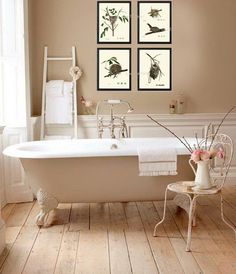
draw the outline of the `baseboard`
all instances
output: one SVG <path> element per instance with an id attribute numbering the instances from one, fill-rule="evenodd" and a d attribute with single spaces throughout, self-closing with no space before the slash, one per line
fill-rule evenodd
<path id="1" fill-rule="evenodd" d="M 1 219 L 0 221 L 0 254 L 2 253 L 6 245 L 5 238 L 6 231 L 5 224 Z"/>

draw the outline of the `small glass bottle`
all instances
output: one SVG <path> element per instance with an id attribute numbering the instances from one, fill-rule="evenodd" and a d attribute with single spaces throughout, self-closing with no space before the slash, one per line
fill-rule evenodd
<path id="1" fill-rule="evenodd" d="M 169 105 L 169 113 L 171 114 L 175 114 L 176 112 L 176 101 L 175 100 L 171 100 L 170 104 Z"/>
<path id="2" fill-rule="evenodd" d="M 177 98 L 177 113 L 179 114 L 183 114 L 185 110 L 185 98 L 183 93 L 180 93 Z"/>

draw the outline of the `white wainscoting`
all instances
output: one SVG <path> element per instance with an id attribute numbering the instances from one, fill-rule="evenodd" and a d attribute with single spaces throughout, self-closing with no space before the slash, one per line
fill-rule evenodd
<path id="1" fill-rule="evenodd" d="M 204 136 L 207 127 L 211 122 L 211 132 L 213 132 L 221 120 L 224 114 L 205 114 L 184 114 L 180 115 L 160 114 L 152 114 L 151 116 L 175 132 L 178 136 L 193 137 L 197 133 L 199 137 Z M 126 116 L 126 120 L 130 137 L 153 137 L 170 136 L 168 132 L 159 127 L 144 114 L 131 114 Z M 96 115 L 78 115 L 78 134 L 79 138 L 97 138 L 96 121 Z M 233 113 L 227 118 L 222 127 L 222 130 L 230 134 L 232 138 L 236 140 L 236 132 L 233 131 L 236 129 L 236 113 Z M 48 135 L 70 135 L 71 129 L 70 127 L 61 125 L 52 125 L 47 128 Z M 40 117 L 31 117 L 31 140 L 39 140 L 40 132 Z M 109 131 L 104 132 L 104 137 L 109 137 Z M 109 120 L 109 116 L 104 116 L 106 120 Z"/>
<path id="2" fill-rule="evenodd" d="M 156 114 L 150 115 L 165 125 L 179 136 L 192 137 L 197 133 L 199 137 L 204 137 L 208 124 L 211 123 L 211 133 L 215 131 L 223 116 L 223 114 L 214 114 L 186 114 L 180 115 Z M 24 172 L 18 160 L 13 158 L 4 157 L 4 173 L 5 191 L 5 198 L 2 203 L 11 202 L 15 202 L 28 201 L 32 200 L 33 196 L 28 186 L 24 180 Z M 132 114 L 127 116 L 127 124 L 130 137 L 138 138 L 141 137 L 157 137 L 170 136 L 169 133 L 162 128 L 157 126 L 148 118 L 143 114 Z M 96 119 L 96 115 L 80 115 L 78 118 L 78 134 L 79 138 L 97 138 Z M 3 137 L 3 147 L 22 142 L 27 139 L 26 128 L 6 128 Z M 236 145 L 236 114 L 232 113 L 226 120 L 221 128 L 221 131 L 231 136 L 231 137 Z M 40 117 L 32 117 L 30 125 L 31 125 L 30 132 L 31 140 L 39 140 L 40 132 Z M 57 135 L 70 135 L 72 129 L 70 127 L 54 125 L 49 127 L 48 128 L 48 134 Z M 234 153 L 231 171 L 229 175 L 230 182 L 236 184 L 236 157 Z M 104 132 L 104 137 L 109 137 L 109 131 Z M 104 118 L 109 119 L 109 115 Z"/>
<path id="3" fill-rule="evenodd" d="M 24 171 L 18 159 L 5 156 L 3 156 L 4 162 L 3 160 L 4 166 L 4 180 L 5 196 L 2 202 L 2 206 L 7 203 L 22 202 L 31 201 L 33 200 L 33 196 L 31 191 L 24 179 Z M 6 148 L 8 146 L 19 143 L 27 141 L 27 133 L 26 128 L 21 127 L 17 128 L 12 128 L 6 127 L 3 134 L 3 148 Z"/>
<path id="4" fill-rule="evenodd" d="M 1 153 L 0 158 L 0 205 L 4 205 L 5 203 L 5 194 L 4 177 L 4 169 L 3 160 L 3 156 Z M 4 126 L 0 126 L 0 151 L 4 150 L 3 149 L 2 134 L 3 134 Z M 1 226 L 1 222 L 0 220 L 0 224 Z"/>
<path id="5" fill-rule="evenodd" d="M 5 195 L 4 180 L 4 176 L 3 161 L 3 157 L 1 153 L 0 158 L 0 198 L 1 204 L 4 204 L 5 202 Z M 5 231 L 6 231 L 5 227 L 5 223 L 3 219 L 2 220 L 1 211 L 1 207 L 0 209 L 0 254 L 1 254 L 5 247 Z M 2 135 L 4 128 L 3 126 L 0 126 L 0 149 L 2 152 Z"/>

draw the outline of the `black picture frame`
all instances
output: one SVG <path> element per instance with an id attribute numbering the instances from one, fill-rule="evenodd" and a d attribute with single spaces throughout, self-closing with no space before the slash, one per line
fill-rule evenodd
<path id="1" fill-rule="evenodd" d="M 137 4 L 138 17 L 137 20 L 137 40 L 138 44 L 171 44 L 172 42 L 172 2 L 170 1 L 138 1 Z M 151 12 L 152 7 L 160 6 L 158 5 L 166 7 L 167 10 L 168 8 L 168 18 L 164 19 L 159 18 L 158 11 L 158 8 L 154 9 L 152 13 Z M 150 11 L 149 13 L 150 19 L 152 21 L 148 22 L 145 18 L 143 19 L 142 20 L 143 16 L 141 14 L 141 7 L 142 5 L 146 5 L 148 6 Z M 144 37 L 144 31 L 141 25 L 145 23 L 143 22 L 145 21 L 146 28 L 150 27 L 148 31 L 147 29 Z M 158 23 L 158 27 L 154 22 L 154 17 L 156 21 L 157 20 L 160 20 L 160 23 Z M 151 16 L 150 14 L 158 14 L 155 17 Z M 162 23 L 161 20 L 165 20 Z M 150 35 L 156 35 L 155 37 Z M 149 23 L 152 22 L 152 25 Z M 157 12 L 155 13 L 155 9 Z M 141 36 L 143 37 L 141 40 Z M 159 12 L 161 12 L 160 9 Z"/>
<path id="2" fill-rule="evenodd" d="M 97 4 L 97 44 L 131 44 L 131 1 L 98 1 Z M 100 25 L 102 24 L 100 21 L 101 16 L 100 11 L 100 6 L 104 4 L 104 5 L 108 5 L 110 4 L 114 6 L 115 5 L 127 5 L 128 8 L 128 15 L 125 15 L 126 14 L 125 12 L 122 16 L 119 16 L 125 20 L 125 22 L 121 21 L 119 18 L 116 20 L 120 20 L 124 25 L 125 23 L 129 25 L 127 25 L 127 30 L 120 31 L 122 36 L 124 33 L 126 37 L 127 36 L 129 37 L 125 39 L 126 38 L 121 37 L 117 37 L 113 39 L 105 40 L 103 36 L 103 38 L 101 38 L 101 31 L 100 31 L 102 26 Z M 105 33 L 105 34 L 109 32 L 111 29 L 109 29 L 109 25 L 107 25 L 108 30 Z M 126 20 L 123 16 L 129 17 L 128 18 L 128 23 Z M 126 31 L 128 31 L 128 36 L 126 33 Z"/>
<path id="3" fill-rule="evenodd" d="M 143 91 L 164 92 L 168 92 L 172 90 L 172 48 L 163 48 L 159 47 L 157 48 L 138 48 L 137 55 L 138 62 L 137 63 L 137 67 L 138 77 L 137 82 L 138 91 Z M 151 62 L 151 58 L 146 54 L 148 53 L 152 57 L 157 58 L 156 61 L 157 66 L 153 67 L 154 62 Z M 158 66 L 159 68 L 159 75 L 158 72 Z"/>
<path id="4" fill-rule="evenodd" d="M 97 91 L 130 91 L 131 89 L 131 48 L 97 48 Z M 122 71 L 116 74 L 116 73 L 109 76 L 110 72 L 111 65 L 106 60 L 107 57 L 118 57 L 115 64 L 120 64 Z M 109 81 L 104 81 L 106 77 Z M 103 84 L 100 80 L 104 80 Z M 123 65 L 126 67 L 122 67 Z M 126 56 L 123 55 L 126 54 Z M 107 68 L 104 67 L 107 66 Z"/>

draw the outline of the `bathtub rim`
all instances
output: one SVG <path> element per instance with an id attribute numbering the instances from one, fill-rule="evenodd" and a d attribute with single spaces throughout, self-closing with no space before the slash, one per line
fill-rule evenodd
<path id="1" fill-rule="evenodd" d="M 134 156 L 138 155 L 137 147 L 139 142 L 145 141 L 149 144 L 156 141 L 160 143 L 163 139 L 167 142 L 167 140 L 171 142 L 173 148 L 175 148 L 177 155 L 188 155 L 189 151 L 180 143 L 180 141 L 173 137 L 156 137 L 154 138 L 135 138 L 113 139 L 103 138 L 105 139 L 77 139 L 47 140 L 37 141 L 23 142 L 19 144 L 12 145 L 4 149 L 3 153 L 5 156 L 17 158 L 35 159 L 54 158 L 62 158 L 95 157 Z M 90 143 L 99 142 L 103 145 L 108 145 L 104 150 L 101 146 L 95 151 L 85 151 L 73 150 L 66 151 L 66 148 L 56 151 L 59 145 L 71 143 L 75 145 L 79 142 L 84 142 L 85 145 Z M 51 145 L 55 145 L 54 150 L 46 150 L 40 151 L 39 147 L 45 146 L 44 149 L 49 147 Z M 112 149 L 109 147 L 113 144 L 118 144 L 118 149 Z M 196 139 L 192 138 L 187 138 L 189 142 L 193 142 Z M 119 148 L 119 143 L 123 145 L 127 145 L 127 147 L 123 147 Z M 169 143 L 165 143 L 166 147 L 172 147 Z M 128 147 L 131 141 L 135 142 L 130 146 L 132 147 Z M 36 148 L 36 150 L 31 150 L 28 148 Z"/>

